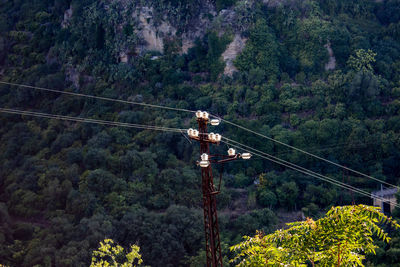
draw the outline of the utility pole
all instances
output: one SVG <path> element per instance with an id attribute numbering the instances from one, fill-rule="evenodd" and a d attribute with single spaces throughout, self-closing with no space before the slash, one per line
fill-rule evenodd
<path id="1" fill-rule="evenodd" d="M 197 163 L 201 167 L 202 181 L 203 203 L 204 218 L 205 240 L 206 249 L 207 267 L 218 267 L 223 266 L 221 250 L 216 203 L 216 195 L 219 193 L 220 183 L 217 190 L 214 185 L 211 163 L 220 164 L 240 158 L 247 159 L 251 157 L 250 153 L 236 154 L 234 149 L 228 149 L 228 156 L 218 155 L 210 155 L 209 144 L 219 144 L 221 140 L 221 135 L 212 133 L 208 134 L 207 129 L 208 122 L 215 127 L 221 122 L 217 119 L 210 120 L 208 112 L 197 111 L 196 114 L 198 125 L 198 130 L 190 129 L 187 131 L 190 138 L 200 142 L 200 150 L 201 160 Z"/>

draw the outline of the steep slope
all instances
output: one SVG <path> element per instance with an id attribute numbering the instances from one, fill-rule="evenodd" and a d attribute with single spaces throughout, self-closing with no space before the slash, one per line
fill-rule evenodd
<path id="1" fill-rule="evenodd" d="M 399 1 L 288 1 L 210 1 L 188 0 L 138 1 L 118 0 L 22 1 L 2 1 L 0 8 L 0 80 L 72 92 L 194 110 L 205 110 L 266 135 L 393 184 L 399 185 L 400 79 L 400 6 Z M 0 113 L 0 263 L 12 266 L 52 265 L 57 266 L 89 266 L 91 252 L 103 238 L 111 238 L 126 247 L 134 242 L 140 246 L 145 264 L 153 266 L 189 266 L 204 254 L 200 171 L 195 163 L 199 158 L 198 147 L 180 134 L 80 123 Z M 317 218 L 333 205 L 356 203 L 372 204 L 370 199 L 254 157 L 251 161 L 232 163 L 224 167 L 221 192 L 218 196 L 221 236 L 226 257 L 230 256 L 227 246 L 239 242 L 241 237 L 262 230 L 267 233 L 273 231 L 279 222 L 302 215 Z M 0 84 L 0 107 L 86 118 L 177 128 L 195 127 L 193 114 L 67 95 Z M 222 123 L 212 131 L 370 192 L 380 188 L 380 184 L 314 159 Z M 381 248 L 377 256 L 367 259 L 371 265 L 399 263 L 398 243 L 395 239 L 389 246 Z M 220 145 L 212 149 L 212 153 L 225 154 L 228 147 Z"/>

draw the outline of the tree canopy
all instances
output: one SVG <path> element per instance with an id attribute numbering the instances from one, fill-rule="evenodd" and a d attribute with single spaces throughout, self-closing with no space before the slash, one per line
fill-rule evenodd
<path id="1" fill-rule="evenodd" d="M 204 110 L 224 119 L 394 185 L 400 184 L 400 0 L 292 0 L 288 1 L 232 0 L 40 0 L 0 0 L 0 81 L 64 91 L 190 110 Z M 199 157 L 199 147 L 185 138 L 184 133 L 159 132 L 51 119 L 0 113 L 0 260 L 8 266 L 89 266 L 93 249 L 97 250 L 100 241 L 110 237 L 124 249 L 137 242 L 144 262 L 152 266 L 198 265 L 204 252 L 204 236 L 200 170 L 195 164 Z M 222 169 L 212 168 L 216 178 L 222 172 L 221 192 L 217 197 L 221 241 L 225 257 L 229 255 L 228 247 L 239 242 L 243 235 L 253 236 L 258 228 L 269 234 L 286 222 L 299 220 L 303 215 L 318 219 L 332 206 L 347 205 L 353 202 L 371 204 L 371 199 L 253 156 L 248 162 L 231 163 Z M 0 84 L 0 107 L 65 116 L 184 129 L 196 127 L 194 113 L 169 110 L 23 87 Z M 211 131 L 368 192 L 380 190 L 380 183 L 357 175 L 234 127 L 223 122 Z M 373 266 L 398 264 L 400 260 L 400 233 L 395 230 L 391 243 L 377 242 L 376 255 L 366 257 L 363 263 Z M 220 145 L 209 148 L 211 154 L 226 154 L 227 147 Z M 158 50 L 154 51 L 150 42 L 157 43 Z"/>
<path id="2" fill-rule="evenodd" d="M 382 224 L 386 224 L 396 229 L 400 228 L 399 224 L 379 211 L 379 208 L 365 205 L 352 206 L 332 207 L 323 218 L 316 220 L 309 218 L 307 220 L 288 224 L 289 229 L 281 229 L 271 234 L 266 235 L 262 232 L 258 232 L 254 237 L 245 237 L 245 241 L 231 247 L 231 250 L 235 251 L 236 255 L 232 262 L 237 263 L 238 266 L 279 266 L 283 265 L 298 266 L 308 266 L 309 263 L 313 266 L 364 266 L 363 262 L 366 254 L 374 253 L 378 247 L 374 242 L 373 237 L 377 237 L 385 242 L 389 242 L 390 238 L 386 232 L 382 229 Z"/>
<path id="3" fill-rule="evenodd" d="M 143 261 L 139 252 L 140 248 L 136 245 L 131 245 L 130 250 L 125 252 L 123 247 L 117 244 L 111 239 L 106 239 L 100 242 L 100 245 L 98 249 L 92 252 L 92 259 L 90 267 L 108 267 L 106 266 L 114 267 L 135 267 L 142 264 Z"/>

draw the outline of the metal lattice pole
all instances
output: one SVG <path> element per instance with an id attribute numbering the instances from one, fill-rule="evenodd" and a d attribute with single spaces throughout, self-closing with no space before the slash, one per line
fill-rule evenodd
<path id="1" fill-rule="evenodd" d="M 214 187 L 212 171 L 211 164 L 208 167 L 202 168 L 202 185 L 203 199 L 204 219 L 205 235 L 206 247 L 207 267 L 213 267 L 222 266 L 222 258 L 220 241 L 216 203 L 216 195 L 217 193 Z M 200 150 L 201 155 L 205 153 L 205 154 L 209 154 L 209 144 L 207 136 L 207 121 L 198 117 Z"/>
<path id="2" fill-rule="evenodd" d="M 197 163 L 201 167 L 204 219 L 205 241 L 206 251 L 207 267 L 223 267 L 218 221 L 216 203 L 216 195 L 219 193 L 220 183 L 217 190 L 214 185 L 211 163 L 218 164 L 222 164 L 239 158 L 248 159 L 251 157 L 250 153 L 236 154 L 235 150 L 231 147 L 228 151 L 228 155 L 210 155 L 209 146 L 211 144 L 219 144 L 221 140 L 221 135 L 207 132 L 207 124 L 209 123 L 214 126 L 218 125 L 220 121 L 217 119 L 210 120 L 208 112 L 197 111 L 196 114 L 198 125 L 198 130 L 188 129 L 188 136 L 192 139 L 200 142 L 200 147 L 201 161 Z"/>

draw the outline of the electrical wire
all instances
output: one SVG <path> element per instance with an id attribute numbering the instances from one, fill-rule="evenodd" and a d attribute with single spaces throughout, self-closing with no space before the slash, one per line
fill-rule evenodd
<path id="1" fill-rule="evenodd" d="M 256 149 L 254 148 L 241 143 L 234 140 L 224 137 L 222 138 L 228 141 L 232 144 L 233 143 L 241 146 L 252 151 L 252 152 L 255 151 L 255 152 L 269 157 L 284 163 L 287 164 L 294 166 L 297 168 L 301 168 L 303 170 L 309 171 L 313 173 L 315 175 L 322 175 L 315 172 L 309 170 L 305 168 L 290 162 L 286 160 L 284 160 L 272 155 Z M 327 179 L 333 179 L 331 178 L 327 177 L 329 178 Z"/>
<path id="2" fill-rule="evenodd" d="M 312 171 L 305 168 L 292 163 L 273 156 L 264 152 L 258 150 L 243 144 L 230 139 L 223 138 L 230 141 L 222 141 L 231 145 L 231 146 L 236 147 L 240 146 L 240 149 L 243 149 L 243 147 L 249 150 L 254 154 L 258 156 L 269 160 L 274 162 L 296 170 L 309 175 L 328 182 L 333 183 L 337 185 L 358 193 L 371 197 L 369 193 L 360 189 L 335 180 L 334 179 L 320 174 Z M 396 204 L 394 203 L 379 197 L 373 197 L 380 200 L 388 202 L 394 205 Z"/>
<path id="3" fill-rule="evenodd" d="M 273 156 L 236 141 L 224 137 L 222 142 L 232 146 L 241 148 L 241 149 L 245 148 L 251 151 L 255 155 L 268 160 L 287 167 L 302 173 L 316 178 L 333 184 L 354 192 L 392 204 L 397 207 L 400 208 L 398 204 L 384 199 L 378 196 L 370 194 L 367 192 L 357 188 L 335 180 L 331 178 L 312 171 L 292 163 Z M 184 129 L 156 126 L 137 124 L 125 123 L 101 120 L 86 118 L 75 117 L 36 112 L 4 108 L 0 108 L 0 112 L 10 114 L 25 115 L 44 118 L 72 121 L 78 122 L 99 124 L 111 126 L 135 128 L 140 129 L 164 131 L 181 133 Z"/>
<path id="4" fill-rule="evenodd" d="M 190 110 L 186 109 L 178 108 L 171 107 L 145 103 L 130 101 L 99 96 L 89 95 L 80 93 L 76 93 L 72 92 L 46 88 L 34 86 L 19 84 L 8 82 L 0 81 L 0 84 L 23 87 L 33 89 L 50 92 L 64 94 L 72 96 L 83 97 L 107 101 L 117 102 L 125 104 L 130 104 L 134 105 L 147 106 L 147 107 L 163 109 L 169 110 L 186 112 L 195 113 L 195 111 Z"/>
<path id="5" fill-rule="evenodd" d="M 382 180 L 353 169 L 337 163 L 319 156 L 299 148 L 290 145 L 280 141 L 257 132 L 237 124 L 221 118 L 221 117 L 211 114 L 209 115 L 218 119 L 223 122 L 241 129 L 254 134 L 258 136 L 300 152 L 325 162 L 335 165 L 335 166 L 357 174 L 369 179 L 371 179 L 391 187 L 399 188 L 399 187 L 390 183 L 386 182 Z M 144 103 L 110 98 L 71 92 L 52 89 L 34 86 L 20 84 L 8 82 L 0 81 L 0 84 L 3 84 L 13 86 L 17 86 L 34 89 L 51 92 L 69 95 L 74 96 L 91 98 L 100 100 L 117 102 L 127 104 L 137 105 L 169 110 L 179 111 L 186 112 L 195 113 L 196 111 L 186 109 L 169 107 L 165 106 Z"/>
<path id="6" fill-rule="evenodd" d="M 118 122 L 102 120 L 86 118 L 66 116 L 44 113 L 20 110 L 4 108 L 0 108 L 0 112 L 3 113 L 23 115 L 38 117 L 61 120 L 78 122 L 87 123 L 100 124 L 109 126 L 124 127 L 141 129 L 148 130 L 153 130 L 171 132 L 182 132 L 183 129 L 149 125 L 137 124 Z"/>
<path id="7" fill-rule="evenodd" d="M 394 188 L 400 188 L 397 186 L 392 184 L 371 176 L 350 168 L 332 161 L 321 157 L 312 153 L 308 152 L 304 150 L 290 145 L 257 132 L 237 124 L 226 120 L 214 115 L 210 115 L 217 118 L 226 123 L 246 131 L 279 144 L 300 152 L 323 161 L 344 169 L 362 176 L 376 181 Z"/>
<path id="8" fill-rule="evenodd" d="M 351 148 L 360 147 L 364 147 L 362 146 L 373 144 L 377 144 L 377 142 L 373 141 L 375 142 L 369 141 L 371 142 L 361 142 L 358 141 L 354 142 L 343 142 L 329 145 L 321 146 L 317 146 L 307 147 L 308 151 L 316 152 L 317 151 L 324 151 L 338 148 L 351 146 Z M 284 154 L 291 153 L 292 149 L 288 149 L 286 150 L 281 151 L 277 154 Z"/>
<path id="9" fill-rule="evenodd" d="M 377 143 L 375 142 L 368 142 L 364 143 L 358 142 L 360 143 L 346 143 L 342 145 L 336 145 L 326 146 L 322 146 L 320 150 L 318 147 L 311 147 L 311 151 L 314 153 L 319 152 L 333 150 L 339 149 L 345 147 L 356 148 L 362 148 L 366 146 L 366 145 L 375 144 Z M 292 153 L 292 151 L 290 150 L 286 150 L 284 151 L 278 152 L 277 155 L 282 156 L 282 155 L 286 155 Z"/>
<path id="10" fill-rule="evenodd" d="M 302 173 L 324 181 L 335 185 L 359 194 L 385 202 L 389 203 L 399 208 L 400 208 L 400 205 L 394 202 L 385 199 L 376 195 L 371 194 L 363 190 L 347 184 L 334 180 L 334 179 L 312 171 L 292 163 L 273 156 L 271 155 L 253 148 L 235 141 L 227 138 L 222 138 L 226 140 L 220 141 L 231 146 L 239 149 L 248 150 L 254 155 L 273 162 L 278 164 L 289 168 Z"/>

